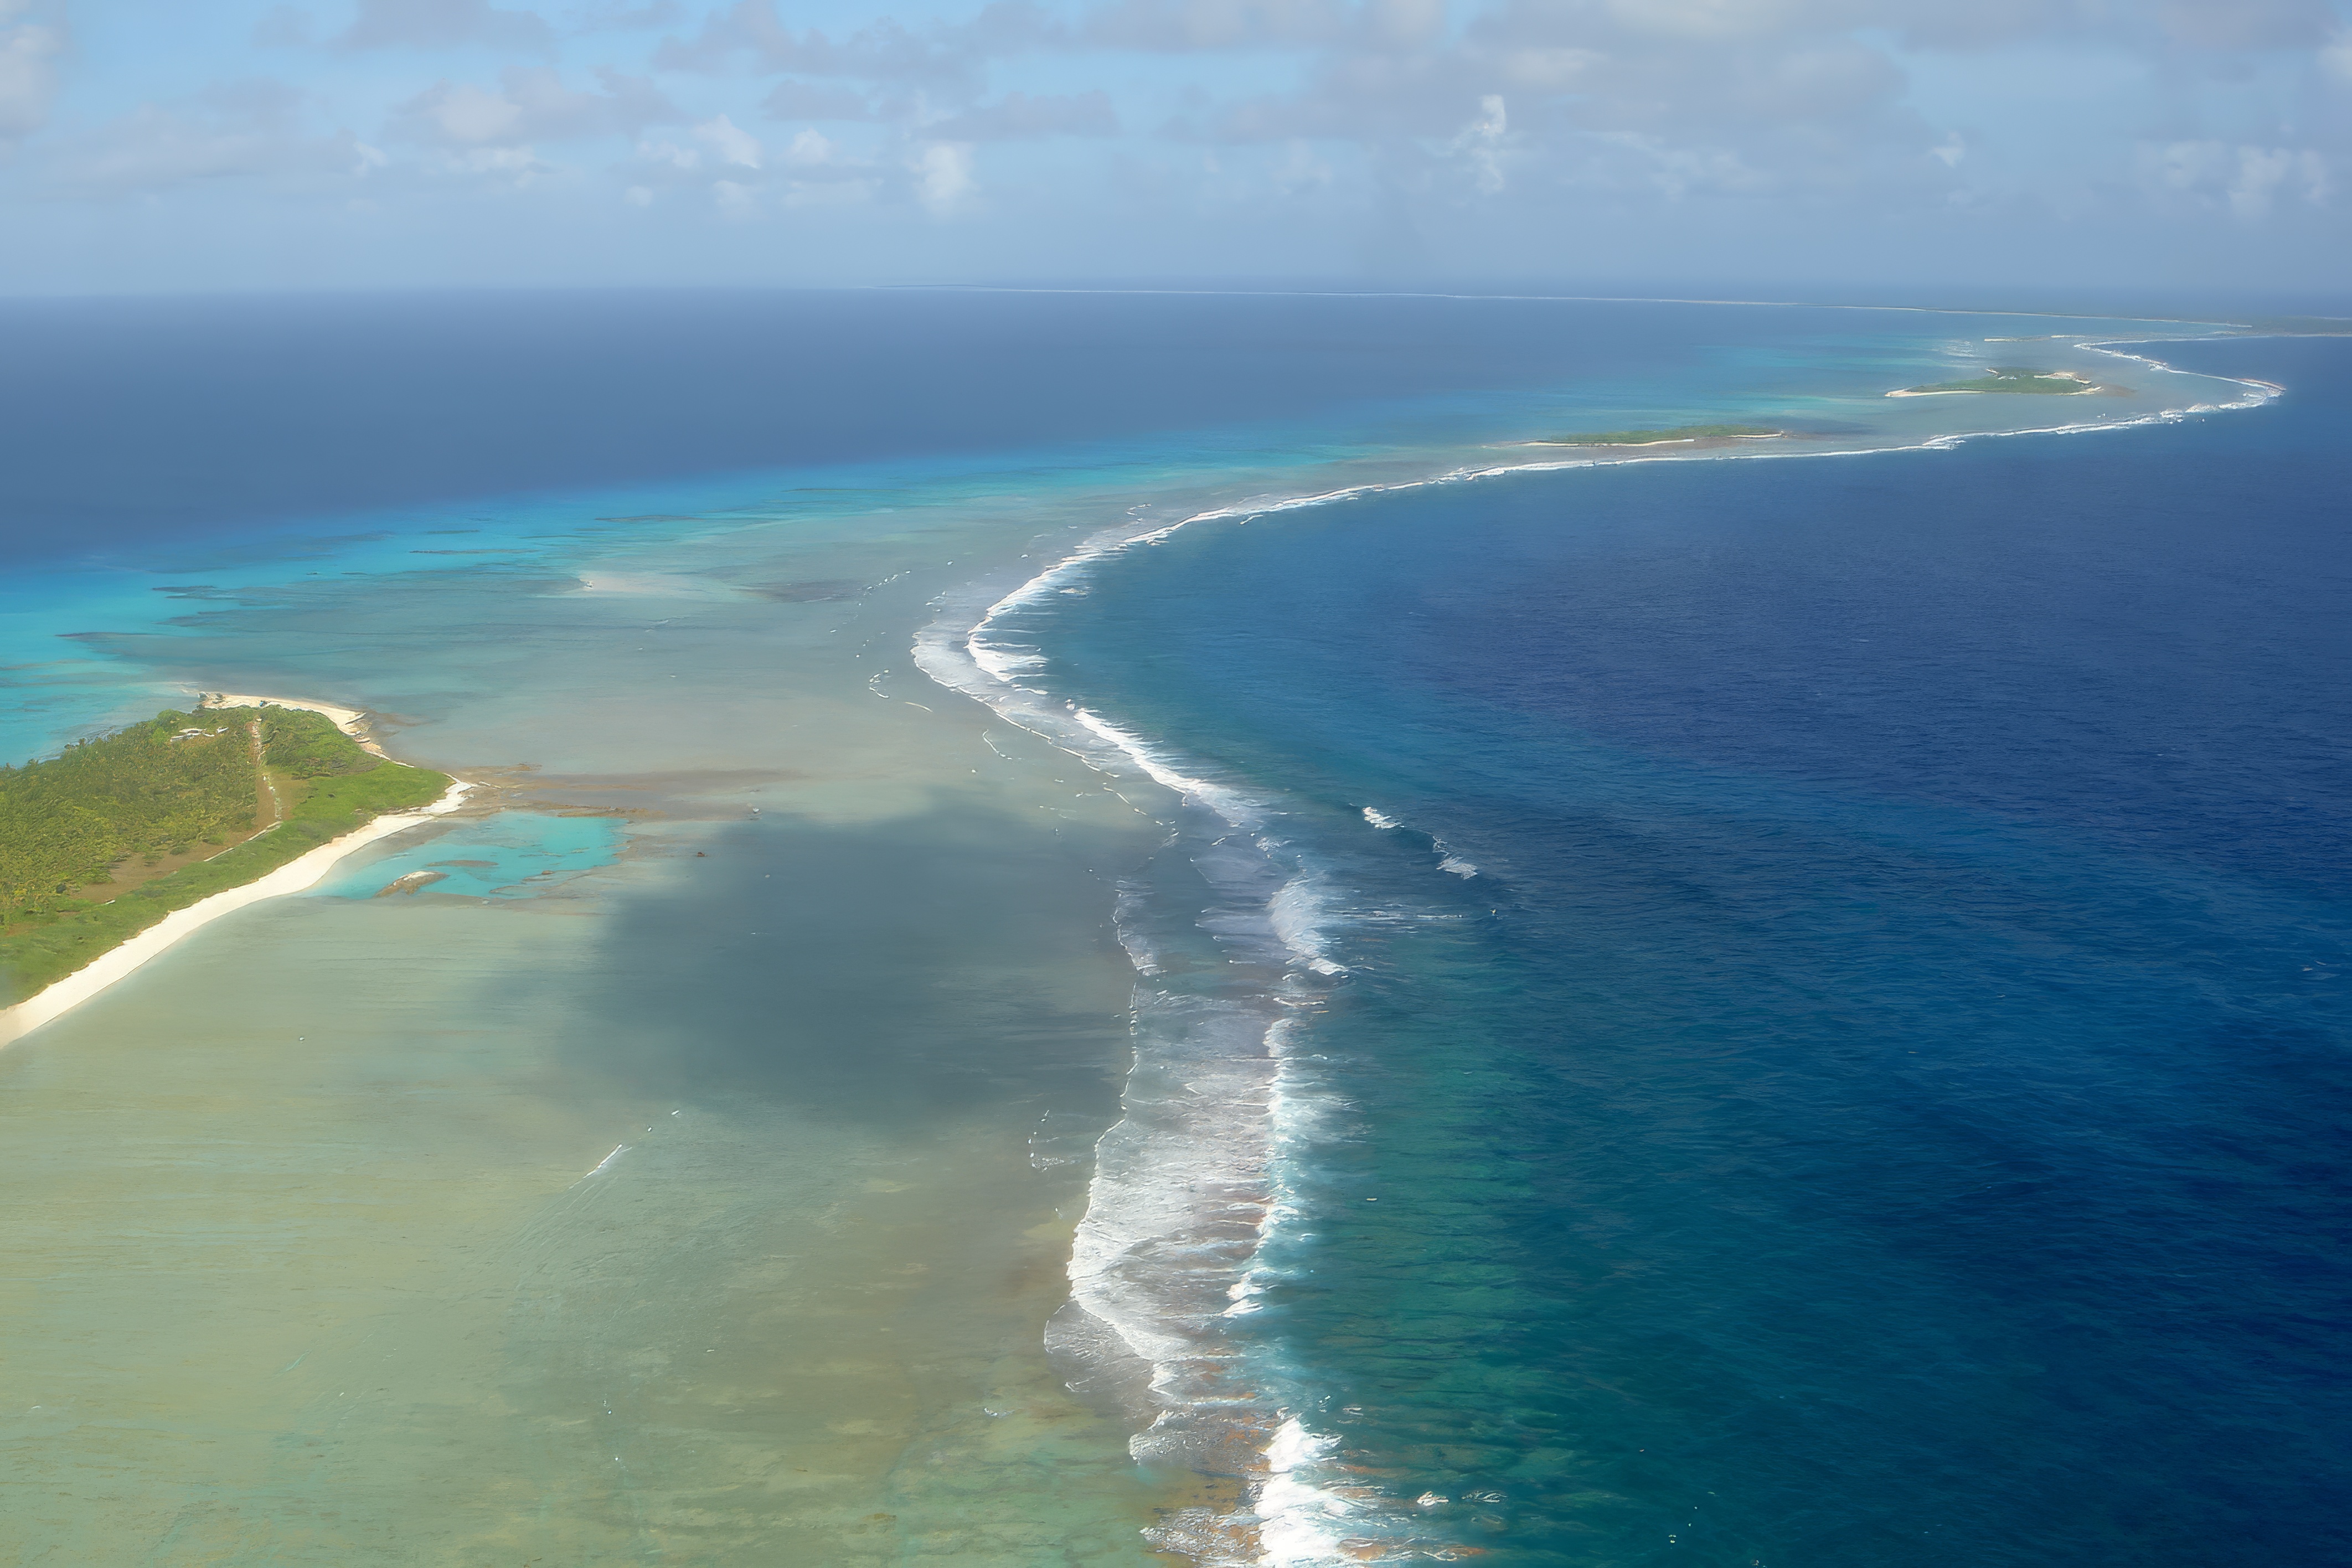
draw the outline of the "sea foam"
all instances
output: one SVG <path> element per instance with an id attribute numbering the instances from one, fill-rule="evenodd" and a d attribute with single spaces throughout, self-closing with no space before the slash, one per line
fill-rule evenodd
<path id="1" fill-rule="evenodd" d="M 1276 1369 L 1246 1355 L 1229 1331 L 1253 1315 L 1276 1275 L 1268 1253 L 1312 1220 L 1284 1183 L 1346 1109 L 1302 1079 L 1296 1053 L 1323 989 L 1347 973 L 1335 937 L 1348 923 L 1397 917 L 1396 911 L 1352 911 L 1327 872 L 1306 863 L 1280 829 L 1289 804 L 1262 789 L 1228 780 L 1101 712 L 1052 694 L 1053 661 L 1029 621 L 1055 601 L 1086 595 L 1092 574 L 1128 552 L 1163 543 L 1192 523 L 1249 520 L 1396 489 L 1488 481 L 1517 474 L 1648 462 L 1861 456 L 1893 450 L 1946 450 L 1981 435 L 2084 433 L 2174 421 L 2210 409 L 2250 407 L 2280 394 L 2271 384 L 2239 381 L 2240 398 L 2021 431 L 1953 433 L 1878 447 L 1586 457 L 1481 467 L 1210 509 L 1165 524 L 1135 518 L 1087 538 L 1069 554 L 990 600 L 980 588 L 940 598 L 912 652 L 923 672 L 1119 781 L 1141 775 L 1175 797 L 1167 814 L 1210 892 L 1193 924 L 1227 952 L 1238 981 L 1207 994 L 1166 983 L 1166 955 L 1149 927 L 1158 912 L 1142 888 L 1120 889 L 1116 923 L 1138 977 L 1131 1020 L 1133 1056 L 1118 1122 L 1096 1142 L 1087 1214 L 1076 1229 L 1068 1269 L 1072 1299 L 1048 1327 L 1048 1349 L 1079 1394 L 1118 1405 L 1141 1427 L 1129 1445 L 1139 1461 L 1178 1464 L 1244 1482 L 1245 1503 L 1232 1514 L 1190 1509 L 1148 1531 L 1155 1544 L 1209 1563 L 1293 1568 L 1364 1562 L 1367 1551 L 1451 1557 L 1406 1500 L 1388 1499 L 1347 1479 L 1329 1437 L 1313 1433 Z M 1466 880 L 1482 875 L 1476 863 L 1432 837 L 1433 868 Z M 1396 816 L 1367 805 L 1361 820 L 1383 835 L 1404 828 Z M 2110 341 L 2075 346 L 2169 370 Z"/>

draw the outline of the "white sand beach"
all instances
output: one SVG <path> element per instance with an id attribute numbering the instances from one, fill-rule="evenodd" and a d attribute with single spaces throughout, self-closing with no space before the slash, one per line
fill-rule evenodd
<path id="1" fill-rule="evenodd" d="M 1883 395 L 1891 398 L 1902 398 L 1959 395 L 1981 395 L 2004 390 L 2000 387 L 1927 387 L 1892 390 Z M 2042 394 L 2042 395 L 2079 395 L 2102 390 L 2100 386 L 2080 373 L 2070 371 L 2037 373 L 2042 378 L 2070 380 L 2082 384 L 2078 392 L 2063 394 Z"/>
<path id="2" fill-rule="evenodd" d="M 199 707 L 226 708 L 275 706 L 322 713 L 366 750 L 378 756 L 387 755 L 367 732 L 366 711 L 317 700 L 253 694 L 199 693 Z"/>
<path id="3" fill-rule="evenodd" d="M 0 1011 L 0 1049 L 96 995 L 207 924 L 250 904 L 306 890 L 324 879 L 336 864 L 366 846 L 458 809 L 473 784 L 453 779 L 450 788 L 433 803 L 412 811 L 384 814 L 247 884 L 222 891 L 180 910 L 22 1002 Z M 358 711 L 314 702 L 248 697 L 216 698 L 215 706 L 256 706 L 265 702 L 326 712 L 347 729 L 363 718 Z"/>

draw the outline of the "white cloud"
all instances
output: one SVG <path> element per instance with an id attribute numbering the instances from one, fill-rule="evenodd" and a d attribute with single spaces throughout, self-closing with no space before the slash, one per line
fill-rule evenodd
<path id="1" fill-rule="evenodd" d="M 648 79 L 605 69 L 599 72 L 603 92 L 572 90 L 553 68 L 513 68 L 502 73 L 497 92 L 468 83 L 440 82 L 396 107 L 392 117 L 394 130 L 407 140 L 446 146 L 509 144 L 609 134 L 633 134 L 652 124 L 680 121 L 685 118 Z"/>
<path id="2" fill-rule="evenodd" d="M 821 168 L 835 163 L 839 150 L 834 142 L 812 129 L 804 129 L 796 135 L 784 153 L 784 162 L 789 166 L 801 169 Z"/>
<path id="3" fill-rule="evenodd" d="M 526 145 L 474 147 L 453 155 L 450 166 L 465 174 L 490 178 L 494 183 L 509 184 L 520 189 L 557 172 L 554 166 L 542 161 L 531 147 Z"/>
<path id="4" fill-rule="evenodd" d="M 877 111 L 866 94 L 855 89 L 788 79 L 777 85 L 762 102 L 762 109 L 772 118 L 781 120 L 872 120 Z"/>
<path id="5" fill-rule="evenodd" d="M 721 73 L 744 61 L 764 71 L 916 86 L 967 98 L 975 94 L 990 58 L 1054 39 L 1058 33 L 1034 6 L 1010 0 L 989 5 L 970 22 L 958 25 L 933 23 L 918 31 L 886 17 L 838 38 L 814 28 L 796 34 L 780 19 L 773 0 L 737 0 L 734 5 L 709 15 L 694 38 L 667 38 L 653 58 L 657 69 Z"/>
<path id="6" fill-rule="evenodd" d="M 860 205 L 872 201 L 881 187 L 871 163 L 846 153 L 839 144 L 812 128 L 800 131 L 782 154 L 782 164 L 791 174 L 781 182 L 781 203 L 787 208 L 828 207 Z"/>
<path id="7" fill-rule="evenodd" d="M 1482 95 L 1479 115 L 1461 130 L 1451 145 L 1451 153 L 1466 160 L 1474 171 L 1474 183 L 1480 195 L 1499 195 L 1507 184 L 1501 163 L 1502 149 L 1508 131 L 1506 100 L 1499 94 Z"/>
<path id="8" fill-rule="evenodd" d="M 773 153 L 760 141 L 722 115 L 694 127 L 699 147 L 659 140 L 640 142 L 635 159 L 622 171 L 629 182 L 624 199 L 639 205 L 652 205 L 660 187 L 693 186 L 706 191 L 722 215 L 741 219 L 781 206 L 836 205 L 870 200 L 879 186 L 872 162 L 848 153 L 835 141 L 812 128 L 803 128 L 778 153 Z M 951 205 L 956 195 L 948 191 L 943 197 Z"/>
<path id="9" fill-rule="evenodd" d="M 1676 204 L 1694 195 L 1752 195 L 1769 192 L 1778 183 L 1772 175 L 1748 165 L 1734 149 L 1676 144 L 1638 133 L 1619 132 L 1594 135 L 1569 174 L 1569 183 L 1620 191 L 1648 191 Z"/>
<path id="10" fill-rule="evenodd" d="M 2326 0 L 2164 0 L 2156 7 L 2158 23 L 2166 34 L 2193 47 L 2210 49 L 2267 49 L 2313 46 L 2320 41 L 2336 20 Z"/>
<path id="11" fill-rule="evenodd" d="M 667 141 L 639 142 L 636 150 L 640 171 L 658 171 L 658 175 L 675 178 L 676 174 L 698 170 L 701 166 L 702 154 L 699 149 L 680 146 Z"/>
<path id="12" fill-rule="evenodd" d="M 1511 85 L 1537 90 L 1558 91 L 1578 87 L 1609 66 L 1609 56 L 1598 50 L 1577 47 L 1538 47 L 1500 50 L 1495 62 L 1503 79 Z"/>
<path id="13" fill-rule="evenodd" d="M 2229 150 L 2222 142 L 2181 141 L 2153 150 L 2153 175 L 2163 186 L 2176 191 L 2188 192 L 2215 184 L 2229 164 Z"/>
<path id="14" fill-rule="evenodd" d="M 1379 45 L 1391 49 L 1428 46 L 1441 38 L 1447 20 L 1444 0 L 1369 0 L 1364 8 L 1364 26 L 1367 35 Z"/>
<path id="15" fill-rule="evenodd" d="M 539 151 L 544 143 L 635 134 L 651 125 L 682 121 L 686 117 L 646 79 L 604 68 L 597 71 L 598 90 L 583 90 L 568 86 L 553 67 L 515 67 L 501 72 L 496 89 L 471 83 L 440 81 L 395 107 L 387 127 L 399 139 L 440 152 L 425 167 L 517 189 L 539 184 L 565 171 Z"/>
<path id="16" fill-rule="evenodd" d="M 1778 50 L 1745 51 L 1729 78 L 1732 107 L 1763 121 L 1778 123 L 1810 121 L 1817 124 L 1868 116 L 1900 100 L 1906 84 L 1903 71 L 1882 50 L 1853 39 L 1836 39 Z"/>
<path id="17" fill-rule="evenodd" d="M 2063 219 L 2066 233 L 2196 234 L 2265 223 L 2316 241 L 2343 227 L 2328 190 L 2352 143 L 2352 0 L 919 0 L 819 7 L 764 0 L 291 0 L 262 19 L 276 65 L 321 72 L 317 89 L 274 108 L 213 96 L 164 100 L 94 128 L 56 121 L 85 99 L 57 97 L 68 0 L 0 0 L 0 151 L 30 135 L 28 190 L 144 191 L 242 177 L 313 195 L 358 179 L 388 211 L 430 174 L 525 184 L 604 164 L 595 202 L 744 216 L 860 203 L 991 221 L 1021 215 L 1040 246 L 1101 229 L 1097 204 L 1169 222 L 1201 201 L 1288 235 L 1292 251 L 1349 252 L 1352 228 L 1429 238 L 1428 266 L 1516 235 L 1533 258 L 1600 254 L 1554 240 L 1743 226 L 1819 237 L 1827 254 L 1872 254 L 1878 237 L 1927 233 L 1958 208 L 1983 216 L 1984 235 Z M 389 72 L 400 85 L 386 120 L 330 133 L 334 102 L 375 103 Z M 651 72 L 588 71 L 577 51 L 590 34 Z M 1006 156 L 982 190 L 976 153 L 1010 142 L 1051 140 L 1051 153 Z M 248 21 L 278 0 L 246 0 Z"/>
<path id="18" fill-rule="evenodd" d="M 505 97 L 469 84 L 445 85 L 441 84 L 404 106 L 403 119 L 431 132 L 432 139 L 458 143 L 475 143 L 511 140 L 520 132 L 525 114 L 521 107 Z"/>
<path id="19" fill-rule="evenodd" d="M 1338 0 L 1115 0 L 1087 11 L 1079 36 L 1092 47 L 1175 52 L 1295 47 L 1338 42 L 1348 36 L 1355 20 L 1349 6 Z"/>
<path id="20" fill-rule="evenodd" d="M 2315 149 L 2235 145 L 2214 140 L 2176 142 L 2142 150 L 2143 174 L 2158 191 L 2201 206 L 2224 208 L 2240 220 L 2253 221 L 2269 216 L 2282 197 L 2298 197 L 2309 206 L 2325 205 L 2330 194 L 2331 174 L 2327 160 Z"/>
<path id="21" fill-rule="evenodd" d="M 402 47 L 441 48 L 471 44 L 541 53 L 552 48 L 556 39 L 553 26 L 533 11 L 496 8 L 486 0 L 359 0 L 356 15 L 348 27 L 330 40 L 336 47 L 353 50 Z M 274 13 L 263 25 L 278 24 L 281 17 Z"/>
<path id="22" fill-rule="evenodd" d="M 2309 204 L 2316 205 L 2325 202 L 2328 186 L 2326 163 L 2315 151 L 2268 148 L 2239 147 L 2236 171 L 2229 185 L 2228 199 L 2232 214 L 2248 219 L 2266 216 L 2283 187 L 2294 189 Z"/>
<path id="23" fill-rule="evenodd" d="M 11 142 L 33 134 L 46 124 L 58 82 L 58 64 L 68 47 L 68 37 L 64 26 L 21 19 L 29 6 L 21 0 L 0 0 L 0 150 Z"/>
<path id="24" fill-rule="evenodd" d="M 2023 43 L 2073 42 L 2091 37 L 2126 19 L 2126 7 L 2107 0 L 1974 0 L 1963 5 L 1949 0 L 1892 0 L 1873 8 L 1873 20 L 1895 29 L 1906 48 L 1979 51 Z"/>
<path id="25" fill-rule="evenodd" d="M 1851 0 L 1610 0 L 1605 9 L 1612 20 L 1630 33 L 1685 42 L 1734 44 L 1868 23 L 1885 7 Z"/>
<path id="26" fill-rule="evenodd" d="M 729 116 L 722 114 L 694 126 L 695 135 L 715 150 L 723 163 L 756 170 L 761 167 L 764 149 L 757 138 L 734 124 Z"/>
<path id="27" fill-rule="evenodd" d="M 963 206 L 977 191 L 973 172 L 973 149 L 967 143 L 934 142 L 925 145 L 912 163 L 919 201 L 936 216 L 949 216 Z"/>
<path id="28" fill-rule="evenodd" d="M 649 5 L 631 5 L 608 2 L 578 9 L 572 14 L 569 30 L 575 34 L 676 26 L 685 21 L 686 12 L 679 0 L 655 0 Z"/>
<path id="29" fill-rule="evenodd" d="M 1015 91 L 997 104 L 979 107 L 924 128 L 924 134 L 947 141 L 993 141 L 1063 136 L 1106 137 L 1118 134 L 1118 121 L 1108 93 L 1098 90 L 1077 94 L 1033 96 Z"/>
<path id="30" fill-rule="evenodd" d="M 1173 139 L 1310 148 L 1334 189 L 1417 208 L 1477 197 L 1525 205 L 1565 186 L 1676 203 L 1714 195 L 1847 204 L 1858 221 L 1875 222 L 2000 190 L 2006 199 L 2115 202 L 2134 153 L 2126 136 L 2081 142 L 2023 179 L 2003 138 L 1963 139 L 1910 107 L 1924 50 L 1987 60 L 2021 45 L 2179 66 L 2203 80 L 2202 56 L 2314 45 L 2327 0 L 1973 0 L 1964 14 L 1943 0 L 1472 0 L 1449 21 L 1446 0 L 1080 0 L 1075 10 L 996 0 L 956 21 L 870 9 L 824 27 L 792 26 L 809 13 L 774 0 L 720 0 L 656 51 L 656 65 L 678 72 L 768 75 L 761 111 L 773 120 L 895 126 L 851 157 L 829 141 L 820 160 L 767 149 L 727 114 L 700 121 L 691 138 L 642 145 L 633 184 L 728 179 L 777 192 L 801 177 L 836 186 L 854 165 L 936 213 L 962 210 L 975 196 L 973 147 L 1010 139 L 1120 135 L 1139 100 L 1133 93 L 1071 85 L 1071 64 L 1111 50 L 1183 55 L 1254 51 L 1263 63 L 1209 73 L 1163 134 Z M 2178 195 L 2245 216 L 2322 186 L 2301 159 L 2240 158 L 2233 142 L 2226 172 Z M 493 0 L 417 0 L 446 28 L 481 29 Z M 446 116 L 482 115 L 478 135 L 522 140 L 523 131 L 492 128 L 498 105 L 451 100 Z M 1289 189 L 1277 155 L 1242 163 L 1260 192 Z M 1021 75 L 1040 51 L 1057 56 L 1053 91 L 1034 91 Z M 1218 94 L 1220 80 L 1249 82 L 1245 96 Z"/>
<path id="31" fill-rule="evenodd" d="M 2270 211 L 2276 188 L 2294 173 L 2297 161 L 2296 154 L 2287 149 L 2239 148 L 2236 168 L 2229 184 L 2228 198 L 2232 212 L 2242 217 L 2261 217 Z"/>
<path id="32" fill-rule="evenodd" d="M 1316 154 L 1309 143 L 1300 141 L 1289 143 L 1282 160 L 1273 170 L 1271 177 L 1274 187 L 1287 197 L 1330 187 L 1335 180 L 1335 172 L 1328 162 Z M 1208 172 L 1213 174 L 1219 172 L 1213 157 L 1209 160 Z"/>
<path id="33" fill-rule="evenodd" d="M 2318 53 L 2318 61 L 2323 71 L 2344 84 L 2352 85 L 2352 32 L 2340 33 Z"/>
<path id="34" fill-rule="evenodd" d="M 268 48 L 290 48 L 310 47 L 314 41 L 314 19 L 310 13 L 288 5 L 278 5 L 262 16 L 253 26 L 249 37 L 254 47 Z"/>
<path id="35" fill-rule="evenodd" d="M 259 180 L 291 188 L 335 188 L 385 163 L 383 153 L 344 132 L 315 135 L 300 128 L 300 95 L 278 82 L 257 81 L 219 86 L 188 100 L 167 104 L 147 103 L 91 131 L 53 142 L 45 173 L 52 189 L 89 197 L 157 193 L 187 184 L 236 179 Z"/>

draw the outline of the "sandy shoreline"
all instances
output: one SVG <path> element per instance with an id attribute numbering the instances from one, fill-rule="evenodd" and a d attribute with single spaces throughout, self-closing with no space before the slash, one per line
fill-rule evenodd
<path id="1" fill-rule="evenodd" d="M 428 805 L 403 812 L 383 814 L 247 884 L 219 892 L 179 910 L 20 1003 L 0 1010 L 0 1049 L 98 994 L 206 924 L 250 904 L 306 890 L 324 879 L 336 864 L 364 846 L 457 810 L 475 785 L 454 778 L 448 790 Z M 353 737 L 365 716 L 358 710 L 299 700 L 236 695 L 212 698 L 211 706 L 279 706 L 324 712 Z"/>
<path id="2" fill-rule="evenodd" d="M 382 757 L 387 754 L 369 737 L 365 711 L 317 700 L 251 694 L 198 693 L 200 708 L 231 708 L 273 706 L 308 710 L 324 714 L 367 752 Z"/>
<path id="3" fill-rule="evenodd" d="M 1738 443 L 1786 439 L 1793 434 L 1781 429 L 1748 434 L 1727 436 L 1671 436 L 1643 442 L 1594 442 L 1566 439 L 1546 439 L 1496 444 L 1502 446 L 1528 447 L 1563 447 L 1599 451 L 1634 451 L 1670 446 L 1713 449 Z"/>
<path id="4" fill-rule="evenodd" d="M 2003 391 L 2000 388 L 1974 387 L 1920 387 L 1888 391 L 1884 395 L 1890 398 L 1958 395 L 1980 395 Z M 2077 392 L 2054 394 L 2043 393 L 2039 395 L 2080 395 L 2106 390 L 2078 373 L 2067 371 L 2041 373 L 2047 379 L 2073 380 L 2082 384 Z"/>

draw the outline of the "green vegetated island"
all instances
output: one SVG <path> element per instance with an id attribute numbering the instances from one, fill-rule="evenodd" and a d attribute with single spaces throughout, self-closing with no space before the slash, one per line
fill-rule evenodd
<path id="1" fill-rule="evenodd" d="M 1632 429 L 1566 435 L 1547 438 L 1533 444 L 1547 445 L 1608 447 L 1634 447 L 1694 442 L 1761 438 L 1783 436 L 1788 433 L 1772 426 L 1735 424 L 1703 424 L 1655 429 Z"/>
<path id="2" fill-rule="evenodd" d="M 1887 395 L 1908 396 L 1961 393 L 1977 394 L 2021 394 L 2055 395 L 2084 395 L 2102 389 L 2086 378 L 2071 372 L 2048 373 L 2021 367 L 1996 367 L 1983 376 L 1904 389 Z"/>
<path id="3" fill-rule="evenodd" d="M 161 712 L 156 718 L 69 747 L 56 758 L 0 769 L 0 1005 L 31 995 L 181 908 L 252 881 L 384 812 L 425 806 L 450 788 L 447 775 L 383 759 L 364 749 L 320 712 L 273 706 Z"/>

